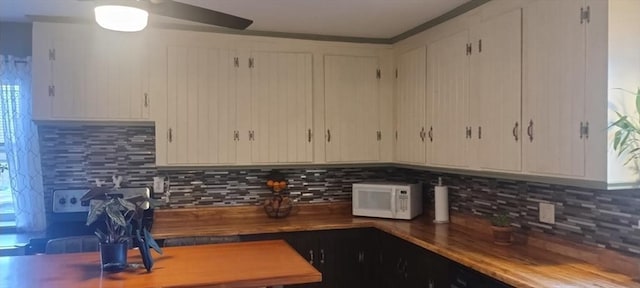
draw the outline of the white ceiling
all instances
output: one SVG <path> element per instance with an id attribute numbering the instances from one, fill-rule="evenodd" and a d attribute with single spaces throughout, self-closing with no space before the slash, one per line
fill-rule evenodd
<path id="1" fill-rule="evenodd" d="M 181 2 L 220 11 L 254 20 L 247 30 L 340 36 L 378 38 L 390 38 L 435 18 L 471 0 L 176 0 Z M 0 21 L 23 22 L 29 21 L 26 15 L 60 16 L 89 19 L 93 17 L 92 10 L 95 3 L 91 1 L 65 0 L 0 0 Z M 150 15 L 150 21 L 154 23 L 188 23 L 169 18 Z"/>

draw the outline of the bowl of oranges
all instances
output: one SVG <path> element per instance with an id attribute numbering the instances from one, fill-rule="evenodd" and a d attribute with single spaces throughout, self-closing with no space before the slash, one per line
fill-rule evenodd
<path id="1" fill-rule="evenodd" d="M 281 179 L 275 180 L 271 179 L 267 181 L 266 185 L 272 190 L 274 195 L 270 198 L 266 200 L 263 207 L 268 216 L 274 218 L 282 218 L 288 216 L 291 211 L 293 207 L 293 203 L 289 197 L 281 195 L 284 190 L 286 189 L 288 185 L 286 181 Z"/>

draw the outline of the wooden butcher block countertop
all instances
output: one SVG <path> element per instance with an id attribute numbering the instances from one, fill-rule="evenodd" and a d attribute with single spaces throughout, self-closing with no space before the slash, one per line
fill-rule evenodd
<path id="1" fill-rule="evenodd" d="M 155 264 L 150 274 L 143 268 L 127 270 L 117 273 L 101 273 L 99 252 L 46 255 L 0 257 L 0 287 L 15 288 L 50 287 L 101 287 L 105 288 L 114 287 L 261 287 L 279 285 L 320 282 L 322 275 L 283 240 L 275 240 L 211 245 L 172 247 L 165 248 L 163 255 L 154 255 Z M 128 263 L 143 263 L 140 255 L 133 250 L 129 250 Z"/>
<path id="2" fill-rule="evenodd" d="M 268 218 L 259 206 L 252 206 L 209 208 L 191 208 L 156 210 L 153 233 L 157 239 L 162 239 L 195 236 L 225 236 L 285 232 L 372 227 L 394 235 L 515 287 L 640 287 L 640 283 L 634 280 L 634 275 L 618 273 L 601 267 L 597 262 L 607 262 L 598 251 L 610 250 L 582 246 L 578 243 L 573 247 L 546 239 L 533 238 L 506 246 L 495 245 L 491 240 L 490 234 L 481 232 L 474 228 L 473 217 L 452 216 L 452 224 L 434 224 L 429 215 L 423 215 L 411 221 L 356 217 L 351 216 L 351 203 L 328 204 L 312 204 L 296 206 L 294 213 L 287 218 L 279 219 Z M 626 262 L 614 257 L 616 264 L 624 266 L 628 271 L 638 271 L 638 259 L 633 258 Z"/>

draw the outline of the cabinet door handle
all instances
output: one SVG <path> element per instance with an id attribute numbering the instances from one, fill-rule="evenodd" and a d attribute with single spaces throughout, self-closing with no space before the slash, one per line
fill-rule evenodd
<path id="1" fill-rule="evenodd" d="M 531 119 L 530 121 L 527 129 L 527 133 L 529 137 L 530 142 L 532 142 L 534 138 L 533 132 L 534 134 L 533 127 L 534 123 Z"/>
<path id="2" fill-rule="evenodd" d="M 512 133 L 516 142 L 518 142 L 519 139 L 518 134 L 518 129 L 519 125 L 518 121 L 516 121 L 514 127 L 512 131 Z"/>
<path id="3" fill-rule="evenodd" d="M 234 141 L 239 141 L 239 131 L 235 130 L 234 132 L 234 136 L 233 137 Z"/>
<path id="4" fill-rule="evenodd" d="M 148 93 L 144 93 L 144 107 L 148 107 L 149 105 Z"/>
<path id="5" fill-rule="evenodd" d="M 327 142 L 330 142 L 331 140 L 331 136 L 330 129 L 327 129 Z"/>
<path id="6" fill-rule="evenodd" d="M 583 131 L 584 133 L 584 128 L 583 130 L 584 125 L 583 122 L 580 122 L 579 131 L 579 138 L 582 139 L 584 134 Z"/>
<path id="7" fill-rule="evenodd" d="M 364 252 L 360 251 L 358 255 L 358 263 L 363 263 L 364 261 Z"/>
<path id="8" fill-rule="evenodd" d="M 308 136 L 307 134 L 308 138 L 308 142 L 310 143 L 311 141 L 311 137 L 312 137 L 311 133 L 311 129 L 308 129 Z"/>
<path id="9" fill-rule="evenodd" d="M 173 139 L 172 132 L 172 128 L 169 128 L 168 131 L 168 139 L 169 143 L 171 143 Z"/>
<path id="10" fill-rule="evenodd" d="M 309 250 L 309 262 L 312 266 L 314 262 L 314 255 L 313 250 Z"/>
<path id="11" fill-rule="evenodd" d="M 481 139 L 482 137 L 482 132 L 481 128 L 482 130 L 481 126 L 478 126 L 478 139 Z"/>
<path id="12" fill-rule="evenodd" d="M 255 132 L 252 130 L 250 130 L 249 133 L 249 139 L 250 141 L 254 141 L 255 139 Z"/>
<path id="13" fill-rule="evenodd" d="M 433 142 L 434 137 L 433 136 L 433 128 L 431 125 L 428 133 L 428 135 L 431 143 L 432 142 Z"/>
<path id="14" fill-rule="evenodd" d="M 420 133 L 419 132 L 419 137 L 420 137 L 422 142 L 426 141 L 425 140 L 426 135 L 425 134 L 425 129 L 426 128 L 422 127 Z"/>
<path id="15" fill-rule="evenodd" d="M 325 254 L 323 249 L 320 249 L 320 264 L 324 264 L 325 262 Z"/>

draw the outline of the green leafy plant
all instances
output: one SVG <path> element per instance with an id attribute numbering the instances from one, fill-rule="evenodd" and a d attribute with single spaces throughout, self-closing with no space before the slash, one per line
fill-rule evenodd
<path id="1" fill-rule="evenodd" d="M 106 225 L 106 231 L 103 231 L 99 228 L 96 229 L 95 234 L 99 239 L 101 243 L 109 244 L 124 243 L 128 241 L 131 237 L 132 226 L 131 221 L 138 213 L 138 206 L 124 199 L 116 197 L 111 197 L 105 194 L 104 199 L 92 199 L 92 204 L 87 219 L 86 225 L 91 225 L 102 217 Z"/>
<path id="2" fill-rule="evenodd" d="M 506 212 L 498 212 L 490 218 L 490 221 L 493 226 L 500 227 L 509 227 L 511 223 L 511 221 Z"/>
<path id="3" fill-rule="evenodd" d="M 608 129 L 613 129 L 615 130 L 613 142 L 613 149 L 618 152 L 618 157 L 625 155 L 627 159 L 624 164 L 626 166 L 627 164 L 640 158 L 640 119 L 636 116 L 640 110 L 640 87 L 635 93 L 624 89 L 618 89 L 628 93 L 629 93 L 635 96 L 635 101 L 636 115 L 624 115 L 616 111 L 618 118 L 616 121 L 609 125 Z"/>
<path id="4" fill-rule="evenodd" d="M 153 200 L 146 197 L 139 196 L 126 200 L 109 194 L 109 189 L 101 188 L 94 188 L 82 197 L 81 201 L 86 201 L 91 200 L 90 210 L 88 214 L 86 225 L 91 225 L 102 218 L 105 222 L 106 232 L 99 228 L 96 229 L 95 234 L 103 244 L 108 244 L 125 243 L 135 238 L 138 242 L 139 250 L 141 254 L 145 268 L 150 272 L 153 265 L 153 260 L 149 252 L 149 248 L 151 248 L 161 255 L 163 252 L 148 230 L 142 224 L 144 210 L 142 206 L 147 203 L 153 207 Z M 134 221 L 138 228 L 133 236 L 133 223 Z"/>

